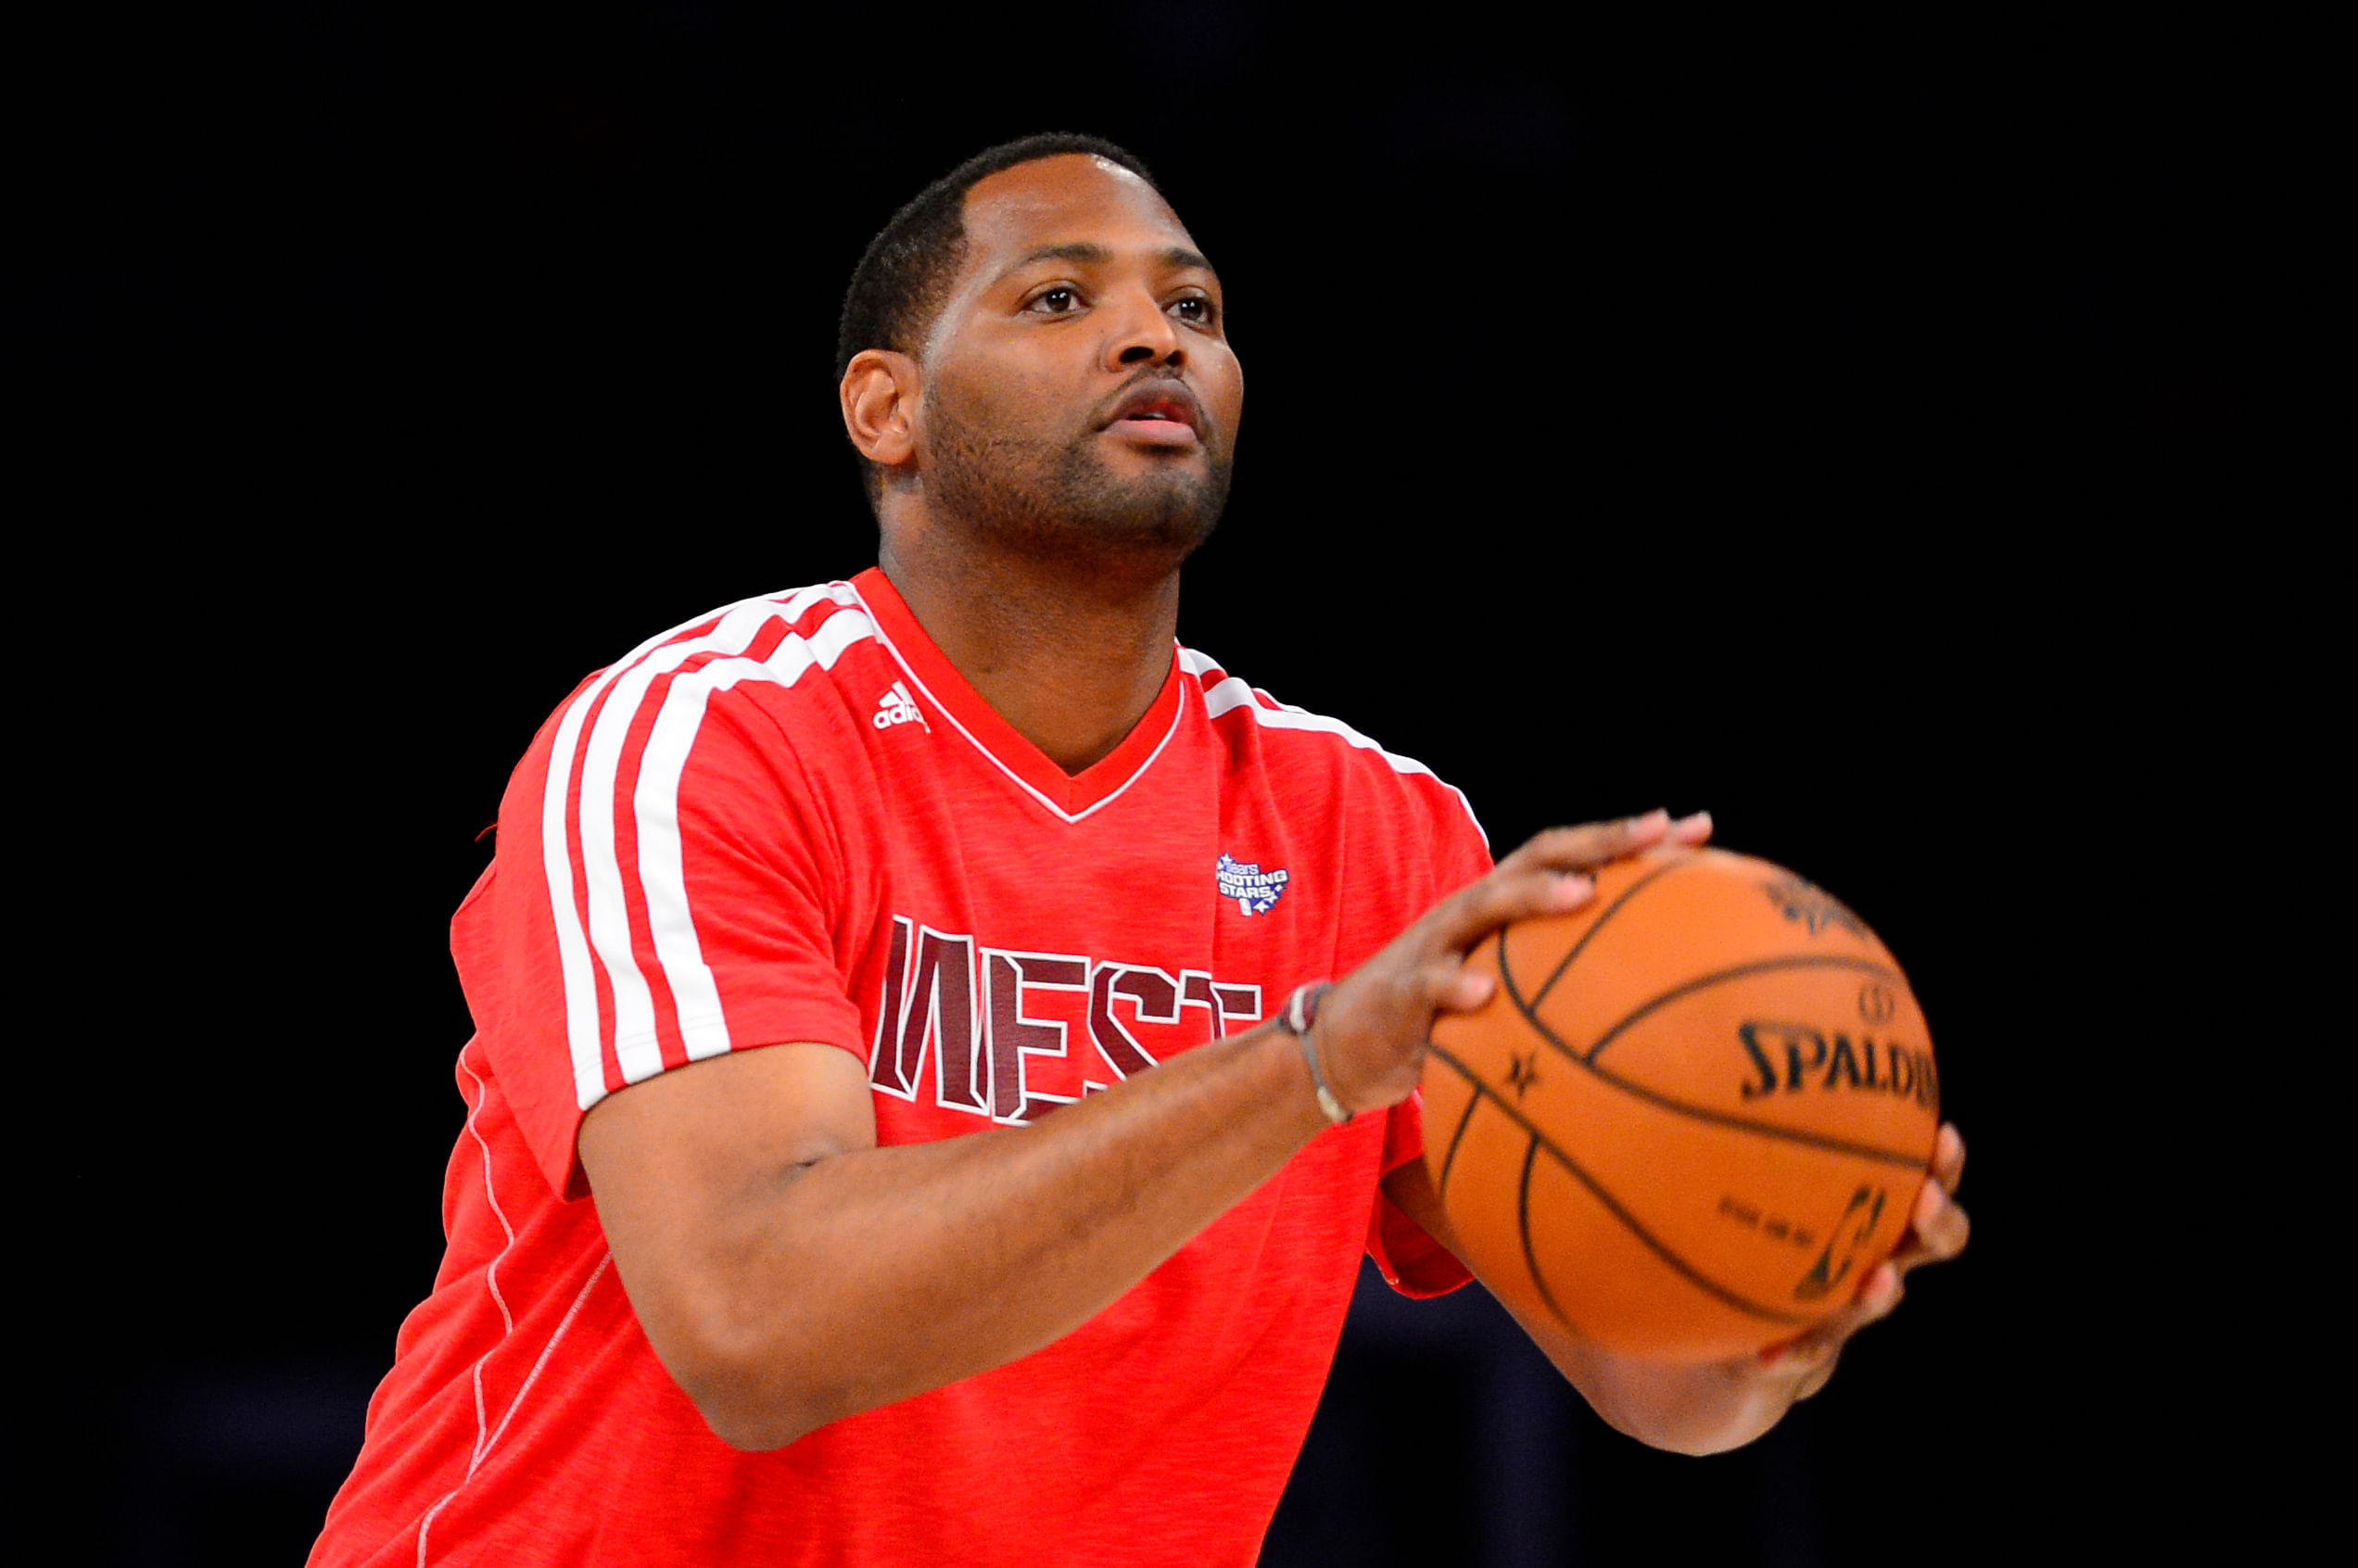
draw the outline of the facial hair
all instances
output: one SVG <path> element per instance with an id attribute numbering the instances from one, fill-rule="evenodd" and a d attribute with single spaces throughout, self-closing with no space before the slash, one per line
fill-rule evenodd
<path id="1" fill-rule="evenodd" d="M 1175 566 L 1211 536 L 1225 505 L 1233 458 L 1223 443 L 1205 442 L 1208 462 L 1201 469 L 1175 461 L 1158 463 L 1147 473 L 1125 477 L 1111 471 L 1101 459 L 1094 428 L 1067 439 L 987 428 L 937 385 L 929 420 L 926 481 L 933 509 L 1000 543 L 1071 565 L 1084 559 L 1136 564 L 1144 559 Z"/>

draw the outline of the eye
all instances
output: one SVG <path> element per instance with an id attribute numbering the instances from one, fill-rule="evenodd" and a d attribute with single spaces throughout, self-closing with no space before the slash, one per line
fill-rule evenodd
<path id="1" fill-rule="evenodd" d="M 1198 327 L 1209 327 L 1216 318 L 1216 307 L 1210 297 L 1203 296 L 1187 296 L 1174 301 L 1166 309 L 1185 322 Z"/>
<path id="2" fill-rule="evenodd" d="M 1069 285 L 1058 285 L 1043 290 L 1029 301 L 1027 309 L 1043 314 L 1054 316 L 1070 314 L 1081 308 L 1081 300 L 1076 289 Z"/>

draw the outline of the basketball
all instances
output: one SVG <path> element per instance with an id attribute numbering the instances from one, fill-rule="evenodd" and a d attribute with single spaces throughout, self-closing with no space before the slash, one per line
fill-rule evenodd
<path id="1" fill-rule="evenodd" d="M 1741 1355 L 1792 1337 L 1844 1306 L 1901 1236 L 1931 1159 L 1938 1120 L 1938 1084 L 1924 1018 L 1890 952 L 1848 908 L 1796 875 L 1761 860 L 1718 850 L 1677 849 L 1615 863 L 1595 872 L 1596 897 L 1577 912 L 1516 922 L 1476 947 L 1468 961 L 1496 973 L 1499 989 L 1480 1010 L 1439 1020 L 1422 1074 L 1427 1168 L 1468 1259 L 1514 1309 L 1562 1324 L 1603 1347 L 1663 1359 L 1694 1360 Z"/>

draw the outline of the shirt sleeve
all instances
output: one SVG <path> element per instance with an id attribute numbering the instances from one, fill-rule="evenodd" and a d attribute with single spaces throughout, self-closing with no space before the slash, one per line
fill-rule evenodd
<path id="1" fill-rule="evenodd" d="M 1421 1298 L 1442 1295 L 1460 1287 L 1473 1277 L 1457 1258 L 1416 1224 L 1383 1193 L 1379 1179 L 1424 1156 L 1424 1131 L 1421 1092 L 1388 1111 L 1377 1194 L 1367 1237 L 1367 1251 L 1388 1283 L 1402 1295 Z M 1491 865 L 1487 841 L 1460 797 L 1444 809 L 1439 840 L 1442 852 L 1436 859 L 1433 892 L 1436 901 L 1486 874 Z"/>
<path id="2" fill-rule="evenodd" d="M 1366 1250 L 1389 1285 L 1404 1296 L 1421 1298 L 1449 1294 L 1473 1278 L 1455 1256 L 1430 1236 L 1385 1195 L 1379 1180 L 1395 1170 L 1423 1157 L 1423 1127 L 1421 1094 L 1415 1094 L 1388 1112 L 1376 1199 L 1370 1220 Z"/>
<path id="3" fill-rule="evenodd" d="M 611 716 L 600 684 L 589 682 L 538 736 L 502 801 L 494 866 L 453 920 L 452 949 L 478 1031 L 544 1175 L 567 1198 L 587 1194 L 574 1143 L 584 1114 L 606 1095 L 681 1066 L 735 1050 L 792 1041 L 835 1044 L 864 1057 L 858 1010 L 850 998 L 841 854 L 791 745 L 770 714 L 728 689 L 700 691 L 675 678 L 668 690 L 639 692 L 631 717 Z"/>

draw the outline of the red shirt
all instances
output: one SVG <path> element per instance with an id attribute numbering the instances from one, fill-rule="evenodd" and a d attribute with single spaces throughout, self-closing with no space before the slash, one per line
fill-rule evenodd
<path id="1" fill-rule="evenodd" d="M 1349 972 L 1431 904 L 1489 866 L 1482 836 L 1457 792 L 1338 723 L 1279 704 L 1184 648 L 1148 714 L 1106 760 L 1069 777 L 997 717 L 933 646 L 880 572 L 742 604 L 657 638 L 578 688 L 539 734 L 503 799 L 495 859 L 453 920 L 453 950 L 477 1030 L 457 1062 L 469 1115 L 445 1183 L 447 1254 L 431 1296 L 405 1321 L 354 1472 L 333 1503 L 311 1563 L 726 1564 L 1246 1564 L 1253 1560 L 1320 1394 L 1363 1248 L 1411 1295 L 1453 1289 L 1464 1271 L 1379 1196 L 1378 1178 L 1422 1149 L 1415 1102 L 1330 1130 L 1127 1294 L 1066 1338 L 1008 1365 L 822 1428 L 776 1452 L 745 1454 L 716 1439 L 654 1357 L 620 1287 L 574 1147 L 580 1119 L 603 1095 L 708 1056 L 790 1040 L 837 1044 L 868 1066 L 881 1144 L 914 1142 L 1028 1121 L 1183 1050 L 1267 1018 L 1298 983 Z"/>

